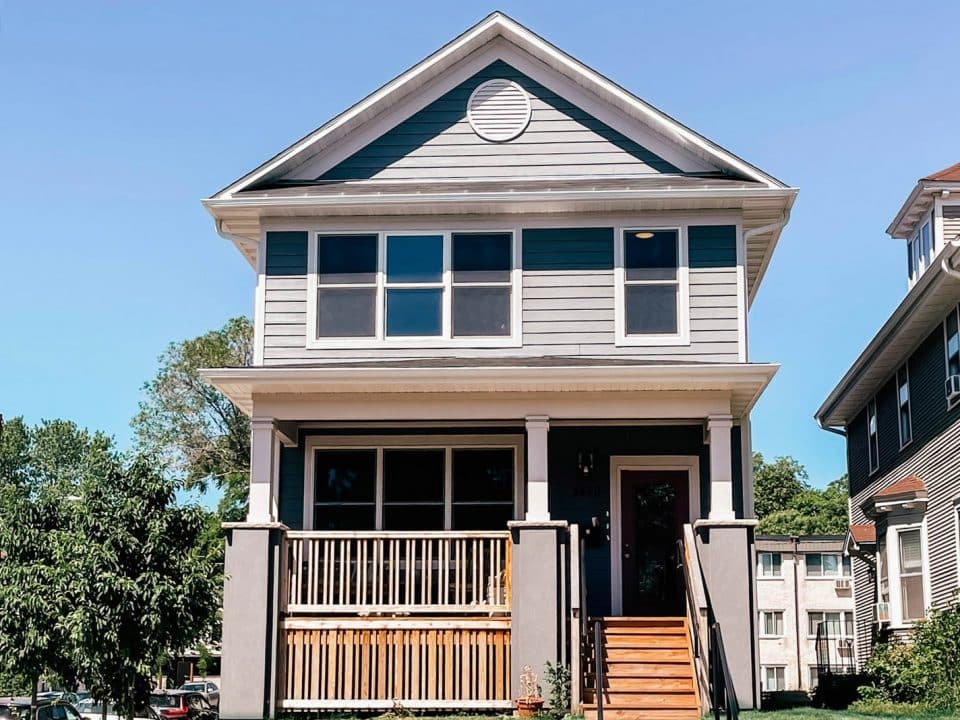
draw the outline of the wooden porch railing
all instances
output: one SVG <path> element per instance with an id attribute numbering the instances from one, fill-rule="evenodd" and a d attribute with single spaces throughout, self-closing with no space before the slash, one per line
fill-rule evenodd
<path id="1" fill-rule="evenodd" d="M 505 614 L 510 612 L 510 579 L 511 545 L 509 532 L 287 532 L 285 611 L 288 615 L 373 614 L 387 615 L 394 614 Z"/>

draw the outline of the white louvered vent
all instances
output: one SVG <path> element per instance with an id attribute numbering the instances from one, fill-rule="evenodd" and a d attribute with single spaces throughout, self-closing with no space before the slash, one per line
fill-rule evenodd
<path id="1" fill-rule="evenodd" d="M 467 105 L 467 116 L 473 130 L 482 138 L 496 142 L 508 141 L 520 135 L 530 122 L 532 109 L 529 95 L 515 82 L 505 79 L 492 79 L 481 84 L 472 92 Z"/>

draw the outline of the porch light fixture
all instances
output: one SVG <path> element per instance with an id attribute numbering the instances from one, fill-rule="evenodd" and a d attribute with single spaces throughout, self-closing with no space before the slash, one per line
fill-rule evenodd
<path id="1" fill-rule="evenodd" d="M 578 451 L 578 473 L 584 478 L 589 478 L 592 476 L 594 468 L 594 461 L 595 455 L 594 451 Z"/>
<path id="2" fill-rule="evenodd" d="M 643 231 L 635 233 L 635 237 L 639 239 L 650 239 L 654 237 L 654 233 L 649 231 Z"/>

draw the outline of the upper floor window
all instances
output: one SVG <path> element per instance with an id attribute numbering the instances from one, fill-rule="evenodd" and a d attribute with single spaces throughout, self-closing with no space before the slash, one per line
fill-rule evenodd
<path id="1" fill-rule="evenodd" d="M 760 632 L 762 637 L 783 637 L 784 633 L 784 615 L 783 611 L 760 611 Z"/>
<path id="2" fill-rule="evenodd" d="M 912 424 L 908 365 L 904 364 L 897 372 L 896 378 L 898 403 L 899 423 L 900 447 L 902 448 L 912 441 Z"/>
<path id="3" fill-rule="evenodd" d="M 758 573 L 760 577 L 782 577 L 782 557 L 781 553 L 762 552 L 758 554 Z"/>
<path id="4" fill-rule="evenodd" d="M 867 407 L 868 458 L 869 470 L 871 474 L 877 471 L 879 467 L 879 454 L 878 425 L 876 399 L 869 400 Z"/>
<path id="5" fill-rule="evenodd" d="M 849 557 L 839 554 L 811 553 L 805 555 L 806 577 L 838 577 L 851 575 L 851 562 Z"/>
<path id="6" fill-rule="evenodd" d="M 897 533 L 899 546 L 899 573 L 901 597 L 902 619 L 907 622 L 923 618 L 925 613 L 923 578 L 922 541 L 920 527 L 906 530 L 901 530 Z"/>
<path id="7" fill-rule="evenodd" d="M 911 282 L 915 281 L 931 263 L 933 252 L 930 222 L 925 222 L 918 229 L 916 233 L 908 242 L 908 274 Z"/>
<path id="8" fill-rule="evenodd" d="M 823 625 L 823 632 L 827 633 L 831 638 L 852 638 L 854 634 L 854 622 L 853 613 L 848 611 L 808 611 L 808 637 L 816 638 L 818 626 Z"/>
<path id="9" fill-rule="evenodd" d="M 946 351 L 946 372 L 948 380 L 953 376 L 960 376 L 960 306 L 951 310 L 945 321 Z M 951 405 L 955 404 L 960 401 L 954 400 Z"/>
<path id="10" fill-rule="evenodd" d="M 317 234 L 315 251 L 316 303 L 307 307 L 315 312 L 316 343 L 331 345 L 360 341 L 393 342 L 415 339 L 420 343 L 465 339 L 470 345 L 487 338 L 487 344 L 502 345 L 517 331 L 514 315 L 517 298 L 513 232 L 395 233 Z"/>
<path id="11" fill-rule="evenodd" d="M 675 344 L 686 341 L 688 324 L 686 308 L 688 291 L 687 282 L 686 250 L 679 228 L 657 229 L 632 228 L 623 231 L 619 255 L 622 259 L 622 279 L 618 283 L 618 343 L 623 344 Z"/>

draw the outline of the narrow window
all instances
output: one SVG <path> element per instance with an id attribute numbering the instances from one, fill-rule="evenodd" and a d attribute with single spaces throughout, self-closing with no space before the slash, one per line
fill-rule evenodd
<path id="1" fill-rule="evenodd" d="M 921 533 L 920 529 L 899 531 L 900 573 L 900 578 L 902 605 L 902 620 L 907 621 L 917 620 L 924 617 L 924 601 Z"/>
<path id="2" fill-rule="evenodd" d="M 452 459 L 452 527 L 456 530 L 479 530 L 502 529 L 513 516 L 514 470 L 514 452 L 510 449 L 454 449 Z"/>
<path id="3" fill-rule="evenodd" d="M 879 467 L 879 452 L 878 431 L 877 408 L 875 399 L 871 399 L 868 404 L 867 409 L 868 450 L 869 470 L 871 474 L 877 471 Z"/>
<path id="4" fill-rule="evenodd" d="M 932 248 L 930 227 L 930 223 L 924 223 L 920 232 L 920 252 L 923 260 L 922 264 L 924 269 L 930 265 L 932 257 Z"/>
<path id="5" fill-rule="evenodd" d="M 947 372 L 947 376 L 960 375 L 960 306 L 950 312 L 945 322 L 946 336 Z"/>
<path id="6" fill-rule="evenodd" d="M 317 294 L 317 333 L 319 337 L 374 337 L 376 333 L 377 265 L 378 235 L 322 235 L 318 237 L 317 253 L 318 285 Z"/>
<path id="7" fill-rule="evenodd" d="M 809 668 L 809 689 L 814 690 L 818 687 L 819 681 L 819 675 L 818 666 L 812 664 Z"/>
<path id="8" fill-rule="evenodd" d="M 762 577 L 780 577 L 782 573 L 782 555 L 778 553 L 761 552 L 758 556 L 759 574 Z"/>
<path id="9" fill-rule="evenodd" d="M 386 336 L 391 337 L 421 337 L 440 336 L 443 331 L 443 237 L 439 235 L 397 235 L 386 237 Z"/>
<path id="10" fill-rule="evenodd" d="M 315 457 L 314 502 L 314 530 L 373 530 L 376 526 L 376 450 L 318 450 Z"/>
<path id="11" fill-rule="evenodd" d="M 842 575 L 848 577 L 852 576 L 852 563 L 850 555 L 844 555 L 842 558 Z"/>
<path id="12" fill-rule="evenodd" d="M 761 611 L 761 632 L 764 637 L 783 637 L 783 611 Z"/>
<path id="13" fill-rule="evenodd" d="M 445 451 L 441 449 L 392 449 L 383 451 L 383 530 L 444 530 Z"/>
<path id="14" fill-rule="evenodd" d="M 912 278 L 914 281 L 918 278 L 922 271 L 921 265 L 920 242 L 919 232 L 914 237 L 911 243 L 912 258 L 914 269 L 914 274 Z"/>
<path id="15" fill-rule="evenodd" d="M 625 324 L 626 335 L 677 334 L 679 330 L 679 235 L 678 230 L 629 230 L 624 232 Z"/>
<path id="16" fill-rule="evenodd" d="M 897 372 L 897 389 L 899 416 L 900 448 L 902 448 L 912 441 L 912 419 L 911 414 L 910 391 L 908 367 L 905 363 Z"/>
<path id="17" fill-rule="evenodd" d="M 807 554 L 805 557 L 806 577 L 821 577 L 824 575 L 823 568 L 823 557 L 819 554 Z"/>
<path id="18" fill-rule="evenodd" d="M 512 254 L 512 235 L 508 233 L 456 233 L 452 235 L 453 299 L 453 333 L 454 337 L 497 336 L 509 336 L 511 332 Z"/>
<path id="19" fill-rule="evenodd" d="M 913 281 L 915 274 L 915 267 L 913 257 L 914 242 L 912 240 L 908 240 L 906 244 L 908 268 L 908 280 Z"/>
<path id="20" fill-rule="evenodd" d="M 879 601 L 883 603 L 889 602 L 889 568 L 886 547 L 885 534 L 878 533 L 877 571 L 878 583 L 878 593 Z"/>

